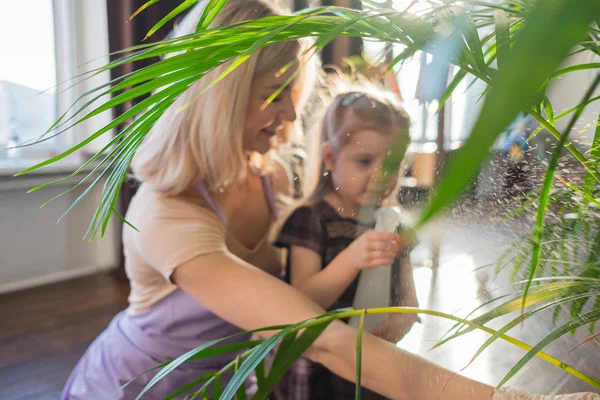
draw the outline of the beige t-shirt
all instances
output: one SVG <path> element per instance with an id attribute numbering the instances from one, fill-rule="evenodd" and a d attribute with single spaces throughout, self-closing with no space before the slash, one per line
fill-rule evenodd
<path id="1" fill-rule="evenodd" d="M 131 285 L 127 312 L 131 314 L 139 314 L 146 311 L 154 304 L 178 288 L 169 280 L 175 268 L 199 256 L 216 252 L 230 252 L 240 258 L 276 276 L 281 272 L 281 256 L 278 250 L 264 238 L 256 247 L 250 249 L 241 244 L 232 236 L 226 234 L 224 224 L 212 210 L 203 206 L 198 199 L 179 197 L 168 197 L 146 185 L 142 185 L 130 203 L 126 218 L 139 232 L 125 224 L 123 230 L 123 242 L 125 258 L 125 269 Z"/>

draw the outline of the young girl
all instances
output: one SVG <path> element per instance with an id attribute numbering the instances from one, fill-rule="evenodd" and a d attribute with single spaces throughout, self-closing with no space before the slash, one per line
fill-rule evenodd
<path id="1" fill-rule="evenodd" d="M 409 119 L 399 102 L 393 94 L 368 88 L 337 95 L 324 115 L 321 128 L 322 138 L 322 165 L 316 189 L 306 204 L 296 209 L 285 222 L 275 244 L 288 249 L 286 280 L 325 309 L 333 310 L 352 306 L 361 270 L 390 265 L 402 247 L 396 234 L 373 231 L 374 224 L 359 217 L 359 212 L 373 205 L 378 206 L 391 195 L 397 183 L 397 175 L 387 178 L 383 189 L 378 180 L 383 159 L 399 135 L 408 135 Z M 343 399 L 354 398 L 355 385 L 333 374 L 322 366 L 301 358 L 296 364 L 279 389 L 280 397 L 290 399 Z M 398 341 L 412 326 L 416 319 L 415 314 L 398 314 L 373 332 L 391 341 Z M 417 303 L 410 263 L 402 263 L 404 305 L 417 307 Z M 363 398 L 384 398 L 363 388 Z"/>

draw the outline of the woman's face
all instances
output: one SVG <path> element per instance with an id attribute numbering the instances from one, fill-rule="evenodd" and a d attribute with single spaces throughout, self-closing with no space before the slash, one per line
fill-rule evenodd
<path id="1" fill-rule="evenodd" d="M 280 75 L 276 72 L 256 76 L 252 82 L 243 137 L 243 148 L 247 151 L 253 151 L 263 154 L 269 151 L 276 140 L 276 136 L 283 128 L 285 123 L 293 122 L 296 118 L 295 107 L 300 89 L 299 81 L 295 79 L 275 98 L 267 105 L 266 100 L 285 83 L 294 72 L 295 68 L 289 68 L 286 72 Z"/>

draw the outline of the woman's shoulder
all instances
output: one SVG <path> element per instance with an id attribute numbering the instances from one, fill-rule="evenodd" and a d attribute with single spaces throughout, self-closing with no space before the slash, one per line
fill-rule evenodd
<path id="1" fill-rule="evenodd" d="M 171 275 L 176 268 L 195 258 L 206 254 L 218 252 L 227 252 L 226 235 L 224 225 L 217 216 L 209 209 L 183 196 L 168 196 L 162 193 L 142 185 L 132 200 L 125 218 L 132 225 L 124 224 L 123 229 L 123 243 L 130 272 L 145 273 L 140 271 L 154 270 L 162 275 L 168 283 Z"/>
<path id="2" fill-rule="evenodd" d="M 132 199 L 127 211 L 126 218 L 141 225 L 152 225 L 156 223 L 170 223 L 190 225 L 195 224 L 222 226 L 223 224 L 219 217 L 209 208 L 205 204 L 200 196 L 183 195 L 171 196 L 163 193 L 154 189 L 151 186 L 143 184 L 139 189 Z"/>
<path id="3" fill-rule="evenodd" d="M 130 223 L 123 226 L 123 243 L 126 248 L 134 249 L 143 256 L 145 260 L 156 268 L 163 269 L 167 266 L 174 268 L 190 257 L 210 252 L 227 250 L 226 241 L 226 230 L 224 224 L 216 214 L 200 203 L 184 196 L 170 196 L 143 185 L 132 200 L 126 215 L 126 220 Z"/>

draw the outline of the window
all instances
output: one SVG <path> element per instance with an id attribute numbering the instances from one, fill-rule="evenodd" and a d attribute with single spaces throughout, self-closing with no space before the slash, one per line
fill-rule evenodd
<path id="1" fill-rule="evenodd" d="M 101 74 L 80 85 L 71 88 L 72 82 L 56 87 L 83 72 L 102 65 L 108 62 L 108 35 L 105 0 L 0 0 L 0 52 L 2 59 L 0 66 L 0 170 L 3 166 L 2 161 L 27 160 L 26 164 L 31 164 L 65 150 L 105 125 L 111 116 L 109 112 L 94 120 L 71 129 L 48 141 L 16 150 L 3 151 L 15 144 L 31 143 L 40 137 L 69 107 L 83 92 L 107 82 L 110 78 L 109 73 Z M 109 140 L 110 133 L 98 144 L 88 147 L 89 151 L 95 151 Z"/>
<path id="2" fill-rule="evenodd" d="M 0 5 L 0 43 L 0 52 L 3 56 L 3 61 L 0 65 L 0 146 L 4 147 L 32 140 L 48 129 L 57 117 L 57 92 L 55 86 L 57 82 L 54 25 L 54 14 L 51 0 L 21 0 L 17 1 L 1 0 Z M 15 151 L 11 151 L 8 156 L 19 154 Z"/>
<path id="3" fill-rule="evenodd" d="M 417 99 L 417 87 L 423 64 L 428 64 L 433 60 L 431 55 L 418 51 L 411 58 L 396 66 L 395 70 L 403 99 L 404 106 L 411 118 L 411 138 L 413 143 L 425 148 L 435 149 L 435 143 L 438 133 L 438 118 L 437 114 L 438 104 L 437 100 L 425 102 Z M 444 140 L 446 150 L 456 148 L 465 140 L 472 128 L 482 103 L 482 96 L 486 84 L 478 80 L 473 83 L 474 78 L 468 75 L 458 86 L 454 91 L 452 96 L 445 106 L 445 128 Z M 410 5 L 410 12 L 417 14 L 428 11 L 429 5 L 425 2 L 414 2 L 410 0 L 393 0 L 393 7 L 397 10 L 404 10 Z M 379 60 L 384 49 L 381 43 L 370 41 L 365 41 L 365 54 L 371 60 Z M 393 51 L 394 56 L 401 53 L 405 47 L 401 45 L 395 45 Z M 450 73 L 449 80 L 458 69 L 455 68 Z"/>

